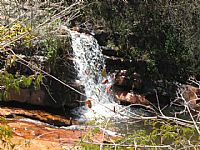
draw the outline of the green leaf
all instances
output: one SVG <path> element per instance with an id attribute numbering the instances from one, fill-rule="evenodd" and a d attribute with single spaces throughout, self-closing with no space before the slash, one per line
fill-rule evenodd
<path id="1" fill-rule="evenodd" d="M 36 89 L 40 88 L 40 85 L 42 81 L 42 74 L 40 72 L 36 79 L 35 83 L 35 87 Z"/>

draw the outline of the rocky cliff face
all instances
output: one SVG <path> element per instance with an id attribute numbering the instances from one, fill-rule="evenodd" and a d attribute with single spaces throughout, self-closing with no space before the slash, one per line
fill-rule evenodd
<path id="1" fill-rule="evenodd" d="M 198 56 L 196 47 L 193 49 L 184 42 L 192 40 L 186 34 L 193 35 L 193 31 L 198 31 L 198 18 L 195 22 L 189 19 L 187 21 L 181 17 L 185 15 L 177 15 L 185 9 L 189 9 L 187 12 L 190 17 L 199 13 L 194 7 L 190 10 L 190 7 L 186 8 L 185 6 L 177 7 L 176 2 L 172 2 L 170 6 L 163 1 L 158 2 L 147 3 L 143 1 L 128 1 L 109 0 L 101 1 L 97 0 L 94 2 L 89 0 L 87 1 L 81 1 L 81 5 L 78 5 L 81 16 L 77 16 L 69 22 L 65 15 L 60 21 L 64 24 L 68 22 L 71 29 L 91 35 L 94 35 L 101 47 L 106 61 L 106 68 L 107 72 L 116 74 L 113 90 L 117 89 L 138 95 L 142 95 L 152 102 L 156 102 L 155 90 L 157 91 L 160 101 L 164 103 L 168 103 L 170 98 L 175 96 L 176 87 L 174 85 L 175 80 L 182 83 L 186 81 L 189 75 L 198 75 Z M 73 56 L 71 50 L 69 37 L 64 32 L 58 33 L 55 34 L 50 36 L 45 39 L 41 39 L 41 45 L 33 47 L 18 45 L 13 50 L 19 55 L 25 55 L 24 59 L 29 62 L 26 67 L 17 62 L 14 67 L 6 68 L 8 72 L 14 75 L 17 71 L 21 75 L 35 75 L 34 71 L 30 69 L 34 64 L 59 79 L 78 90 L 83 91 L 84 87 L 80 86 L 78 81 L 76 83 L 75 77 L 77 73 L 73 66 Z M 51 78 L 45 75 L 41 87 L 42 92 L 34 89 L 32 85 L 27 89 L 20 85 L 20 89 L 17 94 L 12 91 L 9 100 L 15 100 L 20 99 L 24 102 L 37 104 L 51 105 L 55 107 L 60 106 L 78 107 L 80 103 L 77 101 L 86 99 L 84 97 Z M 5 65 L 7 59 L 3 53 L 1 53 L 0 59 L 0 72 Z M 39 99 L 29 100 L 31 96 L 38 95 L 32 93 L 39 93 Z M 62 5 L 67 6 L 74 3 L 72 1 L 65 1 Z M 171 17 L 168 10 L 172 10 L 171 5 L 174 6 L 173 17 Z M 48 61 L 40 61 L 43 56 L 48 56 Z M 196 30 L 192 31 L 189 29 L 192 24 Z M 183 26 L 186 21 L 188 26 Z M 53 26 L 52 30 L 58 27 Z M 36 39 L 34 44 L 38 42 Z M 0 89 L 3 90 L 3 86 Z M 23 97 L 22 95 L 28 95 Z"/>
<path id="2" fill-rule="evenodd" d="M 97 38 L 98 42 L 102 44 L 101 48 L 106 62 L 106 71 L 114 75 L 113 81 L 114 80 L 112 89 L 113 95 L 116 99 L 116 101 L 120 101 L 120 103 L 126 104 L 135 103 L 148 105 L 148 101 L 145 97 L 150 97 L 150 101 L 153 101 L 149 95 L 154 95 L 153 90 L 155 87 L 150 78 L 146 78 L 147 70 L 147 63 L 143 60 L 132 60 L 126 56 L 123 52 L 113 49 L 108 46 L 104 44 L 107 34 L 104 32 L 97 32 L 95 36 Z M 59 82 L 44 74 L 43 80 L 40 89 L 35 89 L 31 84 L 28 88 L 21 86 L 19 90 L 11 89 L 7 92 L 9 93 L 7 99 L 9 101 L 17 101 L 26 103 L 30 104 L 46 106 L 55 107 L 68 107 L 72 108 L 77 107 L 84 104 L 79 102 L 86 98 L 75 91 L 66 87 Z M 45 56 L 39 56 L 35 55 L 29 56 L 21 55 L 19 52 L 20 57 L 28 62 L 27 67 L 18 62 L 7 70 L 14 75 L 18 70 L 20 74 L 25 76 L 34 74 L 36 70 L 40 69 L 44 71 L 48 74 L 54 75 L 58 79 L 63 80 L 66 84 L 79 91 L 82 92 L 84 91 L 84 87 L 80 85 L 76 79 L 77 73 L 74 67 L 73 59 L 72 55 L 69 50 L 69 53 L 61 53 L 59 57 L 66 58 L 61 61 L 59 61 L 55 64 L 52 65 Z"/>

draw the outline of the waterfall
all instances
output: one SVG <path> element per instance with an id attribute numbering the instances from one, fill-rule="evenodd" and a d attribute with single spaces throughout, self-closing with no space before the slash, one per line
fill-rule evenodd
<path id="1" fill-rule="evenodd" d="M 111 85 L 108 84 L 112 84 L 112 80 L 110 76 L 102 76 L 102 72 L 105 72 L 105 61 L 100 47 L 98 44 L 97 40 L 91 35 L 83 33 L 80 33 L 76 31 L 69 31 L 71 36 L 72 46 L 74 58 L 74 64 L 76 69 L 78 73 L 77 77 L 80 82 L 85 88 L 85 93 L 86 97 L 92 102 L 91 108 L 87 108 L 85 107 L 78 110 L 77 111 L 77 112 L 81 112 L 86 118 L 99 117 L 105 117 L 115 115 L 115 109 L 120 106 L 118 104 L 114 102 L 113 98 L 110 94 L 106 92 L 107 87 Z M 104 80 L 110 81 L 106 84 L 102 84 L 103 79 Z"/>

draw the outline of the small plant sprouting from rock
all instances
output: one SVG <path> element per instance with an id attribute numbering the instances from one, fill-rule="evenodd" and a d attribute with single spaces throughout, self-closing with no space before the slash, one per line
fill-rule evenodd
<path id="1" fill-rule="evenodd" d="M 15 148 L 16 145 L 12 142 L 13 134 L 12 129 L 7 125 L 3 123 L 6 123 L 6 119 L 4 117 L 0 117 L 0 123 L 1 121 L 0 128 L 0 141 L 1 145 L 0 149 L 2 150 L 7 149 L 11 150 Z"/>

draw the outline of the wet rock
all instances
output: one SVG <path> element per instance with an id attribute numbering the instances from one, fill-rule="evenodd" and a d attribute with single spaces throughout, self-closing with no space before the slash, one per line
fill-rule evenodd
<path id="1" fill-rule="evenodd" d="M 142 78 L 140 74 L 135 72 L 131 73 L 127 71 L 129 70 L 121 70 L 116 74 L 115 79 L 114 85 L 121 86 L 121 87 L 125 87 L 125 89 L 136 90 L 137 90 L 141 89 L 143 85 Z"/>
<path id="2" fill-rule="evenodd" d="M 99 45 L 104 46 L 106 46 L 108 38 L 109 38 L 109 33 L 103 30 L 99 29 L 100 30 L 95 30 L 94 36 L 98 41 Z"/>
<path id="3" fill-rule="evenodd" d="M 151 104 L 149 102 L 145 97 L 145 96 L 132 93 L 133 92 L 123 91 L 115 91 L 114 94 L 115 97 L 117 101 L 118 101 L 122 104 L 128 105 L 131 104 L 138 104 L 147 105 Z"/>
<path id="4" fill-rule="evenodd" d="M 11 102 L 18 102 L 23 103 L 26 105 L 31 105 L 44 106 L 54 108 L 64 108 L 62 107 L 73 108 L 78 107 L 82 104 L 78 101 L 80 101 L 86 98 L 85 97 L 80 95 L 80 94 L 70 89 L 66 90 L 64 90 L 68 92 L 64 93 L 66 97 L 60 97 L 53 95 L 53 97 L 49 95 L 49 94 L 46 90 L 40 89 L 28 88 L 22 89 L 24 88 L 20 88 L 18 91 L 14 89 L 10 89 L 8 92 L 8 96 L 5 100 L 4 103 Z M 82 86 L 75 83 L 70 83 L 69 85 L 74 88 L 80 91 L 83 91 L 83 87 Z M 4 86 L 0 86 L 0 92 L 4 92 Z M 66 88 L 65 86 L 63 89 Z"/>
<path id="5" fill-rule="evenodd" d="M 77 100 L 80 100 L 80 94 L 78 94 L 74 92 L 54 79 L 47 75 L 46 74 L 45 79 L 43 75 L 43 81 L 42 81 L 44 86 L 41 85 L 41 89 L 39 90 L 35 90 L 33 86 L 34 86 L 34 83 L 31 84 L 29 88 L 27 88 L 24 86 L 20 84 L 20 88 L 18 92 L 13 89 L 8 90 L 8 94 L 9 96 L 5 99 L 8 101 L 13 101 L 22 102 L 28 104 L 32 104 L 41 106 L 60 107 L 70 107 L 72 108 L 77 107 L 80 105 Z M 36 75 L 36 72 L 42 70 L 54 76 L 55 77 L 65 81 L 66 82 L 74 81 L 76 74 L 74 70 L 73 62 L 68 60 L 67 59 L 65 63 L 67 65 L 63 67 L 63 62 L 60 64 L 57 63 L 57 66 L 51 65 L 50 67 L 50 63 L 47 57 L 43 56 L 33 55 L 29 56 L 21 54 L 15 54 L 17 55 L 15 64 L 5 69 L 15 77 L 16 72 L 19 76 L 23 75 L 27 77 L 27 76 L 32 75 Z M 84 89 L 77 84 L 76 85 L 72 83 L 73 84 L 69 86 L 76 88 L 77 90 Z M 3 87 L 5 86 L 0 83 L 0 92 L 4 92 L 5 88 Z M 6 70 L 0 69 L 2 73 Z M 21 63 L 22 58 L 23 59 L 23 63 Z M 65 78 L 66 79 L 61 79 L 61 77 Z M 52 69 L 52 66 L 56 68 Z M 0 63 L 2 62 L 1 60 Z"/>
<path id="6" fill-rule="evenodd" d="M 127 70 L 120 70 L 118 74 L 116 74 L 115 81 L 115 85 L 123 86 L 127 84 L 125 83 Z"/>
<path id="7" fill-rule="evenodd" d="M 9 117 L 11 118 L 16 117 L 14 118 L 19 117 L 28 118 L 43 122 L 43 123 L 47 123 L 51 125 L 58 126 L 68 126 L 74 124 L 78 124 L 80 123 L 76 121 L 71 119 L 71 117 L 69 117 L 65 116 L 65 117 L 57 115 L 53 115 L 53 114 L 38 110 L 30 110 L 23 108 L 25 109 L 10 107 L 1 107 L 0 110 L 0 116 Z"/>
<path id="8" fill-rule="evenodd" d="M 126 55 L 123 51 L 115 50 L 109 47 L 103 46 L 101 46 L 102 51 L 103 55 L 107 56 L 111 56 L 112 58 L 115 57 L 117 58 L 122 57 L 124 58 Z"/>
<path id="9" fill-rule="evenodd" d="M 130 68 L 134 68 L 135 71 L 141 74 L 145 75 L 145 74 L 147 70 L 147 65 L 145 61 L 141 60 L 133 60 L 117 57 L 106 57 L 106 62 L 107 70 L 113 72 L 111 71 L 118 70 L 129 70 Z"/>
<path id="10" fill-rule="evenodd" d="M 82 130 L 67 130 L 58 128 L 54 128 L 46 125 L 44 124 L 36 124 L 31 122 L 15 120 L 9 120 L 5 123 L 12 129 L 15 139 L 14 143 L 18 139 L 23 139 L 24 141 L 24 143 L 28 141 L 29 149 L 32 149 L 36 147 L 40 149 L 45 149 L 43 148 L 49 146 L 52 150 L 57 149 L 62 149 L 63 146 L 68 147 L 66 148 L 72 147 L 74 146 L 76 141 L 80 141 L 82 136 L 83 137 L 86 133 L 86 131 Z M 16 148 L 20 147 L 19 150 L 23 149 L 21 147 L 24 147 L 24 149 L 28 149 L 21 145 L 17 145 Z M 51 143 L 58 146 L 59 148 L 56 147 L 51 147 L 51 145 Z"/>
<path id="11" fill-rule="evenodd" d="M 89 138 L 89 141 L 100 145 L 100 144 L 105 142 L 108 143 L 112 143 L 115 141 L 120 139 L 122 137 L 116 135 L 112 136 L 108 130 L 101 130 L 101 128 L 99 133 L 93 132 L 93 128 L 88 127 L 88 126 L 84 128 L 74 129 L 56 128 L 52 126 L 49 126 L 43 123 L 26 120 L 11 119 L 4 121 L 0 121 L 0 124 L 6 125 L 10 127 L 12 129 L 13 133 L 13 139 L 10 140 L 15 144 L 15 149 L 18 150 L 32 150 L 39 149 L 44 150 L 48 149 L 50 150 L 71 149 L 77 149 L 75 148 L 81 149 L 81 141 L 84 141 Z"/>

